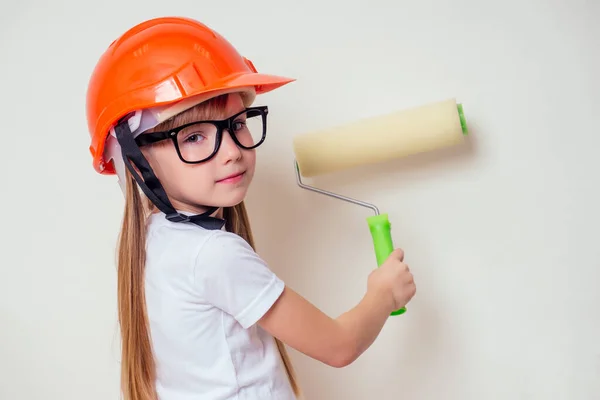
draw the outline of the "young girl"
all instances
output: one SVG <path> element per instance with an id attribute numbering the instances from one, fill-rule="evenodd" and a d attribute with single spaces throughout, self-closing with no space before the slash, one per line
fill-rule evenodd
<path id="1" fill-rule="evenodd" d="M 87 110 L 94 169 L 103 174 L 117 174 L 126 200 L 118 253 L 118 306 L 122 343 L 122 391 L 126 400 L 249 399 L 296 399 L 300 391 L 284 344 L 333 367 L 343 367 L 353 362 L 373 343 L 391 312 L 407 304 L 415 292 L 414 280 L 398 248 L 381 267 L 369 273 L 364 299 L 338 318 L 330 318 L 282 282 L 255 252 L 252 235 L 243 200 L 255 173 L 255 148 L 265 141 L 268 107 L 252 105 L 257 94 L 266 93 L 294 80 L 258 73 L 250 61 L 240 55 L 223 37 L 199 22 L 183 18 L 158 18 L 139 24 L 114 41 L 100 59 L 92 75 L 88 89 Z"/>

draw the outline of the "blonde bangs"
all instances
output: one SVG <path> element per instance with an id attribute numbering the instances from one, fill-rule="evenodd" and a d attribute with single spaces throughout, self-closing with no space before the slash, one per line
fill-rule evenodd
<path id="1" fill-rule="evenodd" d="M 146 131 L 147 133 L 156 132 L 167 131 L 182 125 L 197 121 L 204 120 L 222 119 L 226 117 L 225 113 L 228 100 L 230 94 L 225 94 L 210 99 L 203 102 L 170 118 L 153 128 Z"/>

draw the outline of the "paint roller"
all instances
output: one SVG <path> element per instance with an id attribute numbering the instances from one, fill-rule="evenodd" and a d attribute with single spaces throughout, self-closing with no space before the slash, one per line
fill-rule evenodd
<path id="1" fill-rule="evenodd" d="M 312 177 L 371 164 L 380 163 L 461 143 L 468 132 L 462 105 L 457 103 L 455 99 L 447 100 L 369 118 L 296 136 L 293 141 L 294 161 L 298 184 L 301 188 L 372 209 L 375 215 L 367 217 L 367 223 L 371 233 L 377 263 L 380 267 L 394 249 L 391 233 L 391 226 L 388 215 L 380 212 L 375 205 L 305 184 L 301 177 Z M 400 315 L 407 311 L 405 307 L 391 313 L 391 315 Z"/>

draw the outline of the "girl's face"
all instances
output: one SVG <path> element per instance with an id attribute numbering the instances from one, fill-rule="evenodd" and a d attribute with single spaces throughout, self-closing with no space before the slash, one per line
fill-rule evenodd
<path id="1" fill-rule="evenodd" d="M 144 154 L 165 190 L 173 206 L 178 210 L 199 214 L 207 210 L 202 206 L 230 207 L 240 203 L 245 197 L 255 172 L 255 150 L 248 150 L 238 147 L 228 131 L 223 131 L 222 142 L 218 152 L 211 160 L 198 164 L 189 164 L 182 162 L 177 153 L 172 141 L 167 140 L 160 144 L 141 148 Z M 222 119 L 227 118 L 245 109 L 240 95 L 229 95 L 224 113 L 215 119 Z"/>

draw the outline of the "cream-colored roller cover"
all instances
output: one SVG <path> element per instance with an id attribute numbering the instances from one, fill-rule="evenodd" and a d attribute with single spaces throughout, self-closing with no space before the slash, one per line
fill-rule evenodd
<path id="1" fill-rule="evenodd" d="M 457 104 L 456 99 L 452 99 L 396 112 L 381 116 L 363 119 L 353 123 L 300 135 L 294 138 L 293 146 L 300 173 L 307 177 L 333 172 L 362 165 L 381 162 L 460 143 L 467 131 L 461 105 Z"/>

